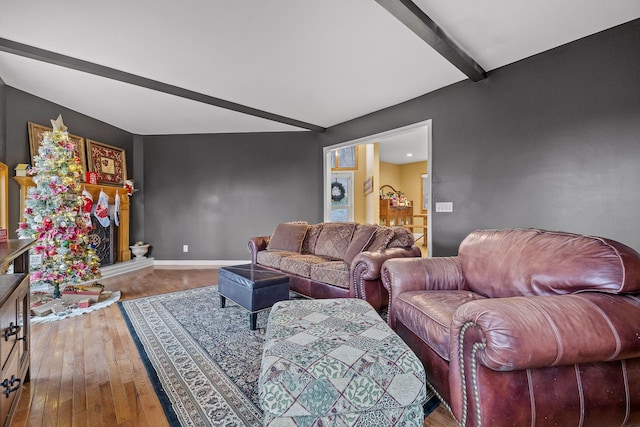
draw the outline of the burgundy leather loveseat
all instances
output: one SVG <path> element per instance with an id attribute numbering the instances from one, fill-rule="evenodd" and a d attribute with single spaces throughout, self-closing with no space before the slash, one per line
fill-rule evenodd
<path id="1" fill-rule="evenodd" d="M 475 230 L 460 244 L 458 256 L 426 259 L 389 260 L 382 267 L 383 282 L 390 292 L 389 323 L 419 356 L 425 367 L 428 381 L 462 426 L 640 426 L 640 254 L 623 244 L 603 238 L 531 229 Z"/>
<path id="2" fill-rule="evenodd" d="M 388 304 L 388 294 L 381 281 L 380 272 L 383 262 L 390 258 L 405 257 L 421 257 L 420 249 L 414 243 L 413 233 L 403 227 L 389 227 L 351 222 L 329 222 L 310 225 L 301 222 L 279 224 L 271 236 L 254 237 L 249 239 L 248 246 L 252 256 L 252 263 L 288 274 L 290 290 L 312 298 L 338 298 L 347 297 L 365 299 L 377 310 Z"/>

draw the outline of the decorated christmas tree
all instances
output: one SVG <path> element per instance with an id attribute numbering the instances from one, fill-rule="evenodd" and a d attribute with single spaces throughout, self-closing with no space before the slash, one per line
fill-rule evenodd
<path id="1" fill-rule="evenodd" d="M 82 167 L 61 117 L 52 122 L 53 130 L 44 133 L 38 153 L 34 158 L 34 165 L 30 173 L 36 186 L 30 188 L 25 204 L 25 222 L 20 223 L 17 232 L 20 238 L 32 238 L 37 240 L 32 252 L 41 257 L 41 262 L 33 268 L 30 277 L 31 285 L 47 284 L 54 287 L 54 297 L 60 296 L 60 290 L 66 286 L 94 280 L 100 277 L 100 261 L 92 247 L 88 244 L 89 220 L 82 207 L 86 200 L 81 194 L 80 176 Z"/>

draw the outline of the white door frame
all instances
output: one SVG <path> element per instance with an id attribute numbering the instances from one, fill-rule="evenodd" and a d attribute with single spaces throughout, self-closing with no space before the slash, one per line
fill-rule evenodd
<path id="1" fill-rule="evenodd" d="M 432 180 L 432 165 L 433 161 L 432 152 L 432 119 L 424 121 L 387 131 L 367 136 L 353 140 L 329 146 L 323 148 L 324 176 L 324 204 L 324 221 L 328 223 L 331 219 L 331 204 L 330 200 L 331 192 L 330 182 L 331 174 L 331 162 L 330 151 L 347 146 L 376 142 L 379 139 L 404 133 L 422 127 L 426 127 L 427 140 L 428 170 L 427 168 L 428 177 L 427 182 L 429 198 L 428 206 L 427 227 L 427 244 L 428 256 L 432 255 L 432 217 L 433 213 Z"/>

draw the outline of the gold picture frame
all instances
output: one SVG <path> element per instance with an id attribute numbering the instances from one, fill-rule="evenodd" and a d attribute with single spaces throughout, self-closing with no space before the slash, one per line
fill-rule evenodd
<path id="1" fill-rule="evenodd" d="M 52 131 L 53 129 L 49 127 L 37 124 L 32 122 L 28 122 L 29 144 L 30 142 L 31 162 L 33 167 L 34 163 L 34 158 L 38 153 L 42 140 L 43 134 L 48 131 Z M 74 145 L 74 150 L 80 161 L 82 169 L 82 179 L 84 179 L 87 171 L 87 163 L 85 145 L 85 138 L 75 135 L 69 133 L 69 138 Z"/>
<path id="2" fill-rule="evenodd" d="M 88 171 L 97 173 L 99 183 L 119 185 L 123 185 L 127 178 L 125 150 L 121 148 L 116 147 L 93 140 L 87 139 Z"/>

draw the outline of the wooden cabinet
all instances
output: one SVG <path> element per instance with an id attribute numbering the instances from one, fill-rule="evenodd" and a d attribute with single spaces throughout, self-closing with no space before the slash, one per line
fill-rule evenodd
<path id="1" fill-rule="evenodd" d="M 21 239 L 0 243 L 0 269 L 4 272 L 13 265 L 12 273 L 0 274 L 0 425 L 9 426 L 22 389 L 23 384 L 29 381 L 30 371 L 30 317 L 30 298 L 28 273 L 29 255 L 28 250 L 34 244 L 33 240 Z"/>
<path id="2" fill-rule="evenodd" d="M 402 226 L 412 224 L 413 216 L 413 206 L 391 206 L 391 199 L 380 199 L 380 207 L 379 212 L 381 225 L 392 226 Z"/>

